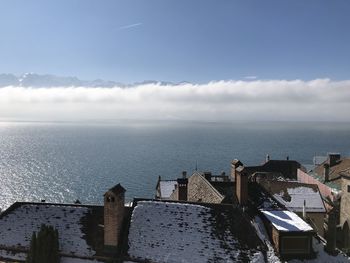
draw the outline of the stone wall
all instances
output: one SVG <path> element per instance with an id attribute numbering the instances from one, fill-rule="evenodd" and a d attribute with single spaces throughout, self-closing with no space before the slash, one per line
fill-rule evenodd
<path id="1" fill-rule="evenodd" d="M 349 220 L 350 220 L 350 194 L 348 191 L 348 187 L 350 187 L 350 179 L 346 178 L 342 178 L 341 181 L 342 190 L 342 194 L 340 206 L 340 223 L 342 227 L 346 221 Z"/>
<path id="2" fill-rule="evenodd" d="M 202 175 L 198 173 L 194 173 L 193 175 L 188 178 L 188 199 L 187 201 L 193 202 L 216 203 L 221 203 L 225 197 L 219 193 Z M 170 197 L 170 199 L 174 200 L 178 200 L 178 187 L 177 187 Z"/>
<path id="3" fill-rule="evenodd" d="M 279 242 L 280 238 L 279 233 L 273 226 L 272 228 L 272 235 L 271 233 L 273 243 L 275 248 L 278 253 L 280 253 L 280 246 Z"/>

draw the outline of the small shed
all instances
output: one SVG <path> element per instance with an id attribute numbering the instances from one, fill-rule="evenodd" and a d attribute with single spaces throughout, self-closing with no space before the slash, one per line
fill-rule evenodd
<path id="1" fill-rule="evenodd" d="M 282 258 L 309 257 L 313 251 L 312 246 L 312 238 L 315 234 L 314 229 L 295 213 L 287 210 L 260 210 L 263 216 L 263 220 L 268 231 L 276 251 L 280 254 Z"/>

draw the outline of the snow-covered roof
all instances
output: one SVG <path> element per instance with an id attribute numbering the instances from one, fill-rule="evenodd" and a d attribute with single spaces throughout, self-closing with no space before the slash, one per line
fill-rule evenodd
<path id="1" fill-rule="evenodd" d="M 176 180 L 162 180 L 160 181 L 159 182 L 160 192 L 161 196 L 159 197 L 164 198 L 170 198 L 171 195 L 175 189 L 175 184 L 176 186 L 177 182 Z"/>
<path id="2" fill-rule="evenodd" d="M 307 184 L 298 182 L 282 181 L 273 181 L 266 180 L 259 182 L 270 194 L 277 201 L 288 209 L 294 212 L 303 212 L 304 199 L 305 201 L 305 212 L 318 212 L 325 213 L 326 211 L 323 200 L 321 196 L 317 185 L 313 184 Z"/>
<path id="3" fill-rule="evenodd" d="M 298 216 L 298 215 L 293 212 L 286 210 L 273 210 L 269 211 L 265 210 L 261 210 L 261 211 L 265 216 L 273 225 L 277 230 L 287 232 L 302 232 L 313 231 L 313 228 Z"/>
<path id="4" fill-rule="evenodd" d="M 96 251 L 88 244 L 86 239 L 87 233 L 83 230 L 84 226 L 82 221 L 87 220 L 87 216 L 93 213 L 93 207 L 45 204 L 25 203 L 19 203 L 17 206 L 10 208 L 1 215 L 0 220 L 0 246 L 3 248 L 15 248 L 28 249 L 33 231 L 37 232 L 42 224 L 50 225 L 56 228 L 59 233 L 59 238 L 60 248 L 62 252 L 68 255 L 91 257 L 96 254 Z M 0 255 L 5 255 L 3 251 Z"/>
<path id="5" fill-rule="evenodd" d="M 132 215 L 128 238 L 129 244 L 128 254 L 131 259 L 155 262 L 189 262 L 193 263 L 200 262 L 229 262 L 246 261 L 259 262 L 263 261 L 263 252 L 258 250 L 258 246 L 263 246 L 249 222 L 244 220 L 239 211 L 235 211 L 231 206 L 220 210 L 205 206 L 183 203 L 175 203 L 155 201 L 138 201 Z"/>
<path id="6" fill-rule="evenodd" d="M 256 216 L 252 221 L 253 226 L 256 228 L 258 235 L 261 240 L 265 242 L 268 248 L 267 255 L 267 262 L 272 263 L 279 263 L 283 262 L 294 263 L 317 263 L 321 262 L 324 263 L 333 262 L 342 263 L 349 262 L 350 258 L 343 253 L 339 252 L 335 255 L 331 255 L 326 252 L 324 248 L 326 244 L 322 241 L 313 237 L 312 240 L 312 246 L 315 253 L 315 258 L 309 259 L 292 259 L 287 261 L 283 260 L 283 261 L 278 258 L 266 230 L 264 225 L 260 217 Z"/>
<path id="7" fill-rule="evenodd" d="M 289 209 L 295 212 L 302 212 L 303 210 L 304 200 L 305 202 L 305 212 L 321 212 L 325 213 L 326 212 L 324 204 L 322 199 L 320 193 L 311 187 L 305 186 L 296 187 L 286 188 L 286 189 L 274 194 L 273 197 L 284 205 Z"/>

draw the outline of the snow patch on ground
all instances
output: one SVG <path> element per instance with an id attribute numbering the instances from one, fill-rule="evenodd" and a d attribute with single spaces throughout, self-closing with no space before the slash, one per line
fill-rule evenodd
<path id="1" fill-rule="evenodd" d="M 268 248 L 267 255 L 267 261 L 270 263 L 281 263 L 280 259 L 279 258 L 275 253 L 273 246 L 270 241 L 267 233 L 263 223 L 260 217 L 256 216 L 253 220 L 252 223 L 260 239 L 265 243 Z"/>
<path id="2" fill-rule="evenodd" d="M 314 238 L 313 239 L 313 248 L 317 255 L 315 259 L 307 260 L 290 260 L 289 263 L 298 263 L 302 262 L 315 263 L 325 263 L 334 262 L 341 263 L 350 262 L 350 258 L 345 255 L 341 253 L 335 256 L 333 256 L 324 251 L 324 245 L 321 241 Z"/>

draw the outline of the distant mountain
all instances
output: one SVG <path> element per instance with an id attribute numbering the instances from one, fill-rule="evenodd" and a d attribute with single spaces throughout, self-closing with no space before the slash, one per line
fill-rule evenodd
<path id="1" fill-rule="evenodd" d="M 10 86 L 29 87 L 37 88 L 50 87 L 104 87 L 125 86 L 125 84 L 120 83 L 112 81 L 107 81 L 99 79 L 91 81 L 80 80 L 76 77 L 64 77 L 52 75 L 41 75 L 33 73 L 27 73 L 20 76 L 16 76 L 12 74 L 0 74 L 0 87 Z"/>
<path id="2" fill-rule="evenodd" d="M 19 85 L 19 81 L 17 77 L 11 74 L 0 74 L 0 87 L 8 86 L 13 85 L 13 86 L 17 86 Z"/>
<path id="3" fill-rule="evenodd" d="M 0 88 L 8 86 L 25 87 L 41 88 L 58 87 L 103 87 L 107 88 L 116 87 L 131 87 L 139 85 L 155 84 L 162 85 L 175 85 L 182 84 L 188 82 L 182 82 L 177 84 L 170 82 L 159 81 L 149 80 L 132 84 L 125 84 L 113 81 L 108 81 L 100 79 L 93 80 L 91 81 L 81 80 L 76 77 L 66 77 L 44 74 L 46 75 L 41 75 L 33 73 L 25 73 L 24 75 L 18 76 L 11 74 L 0 74 Z"/>

